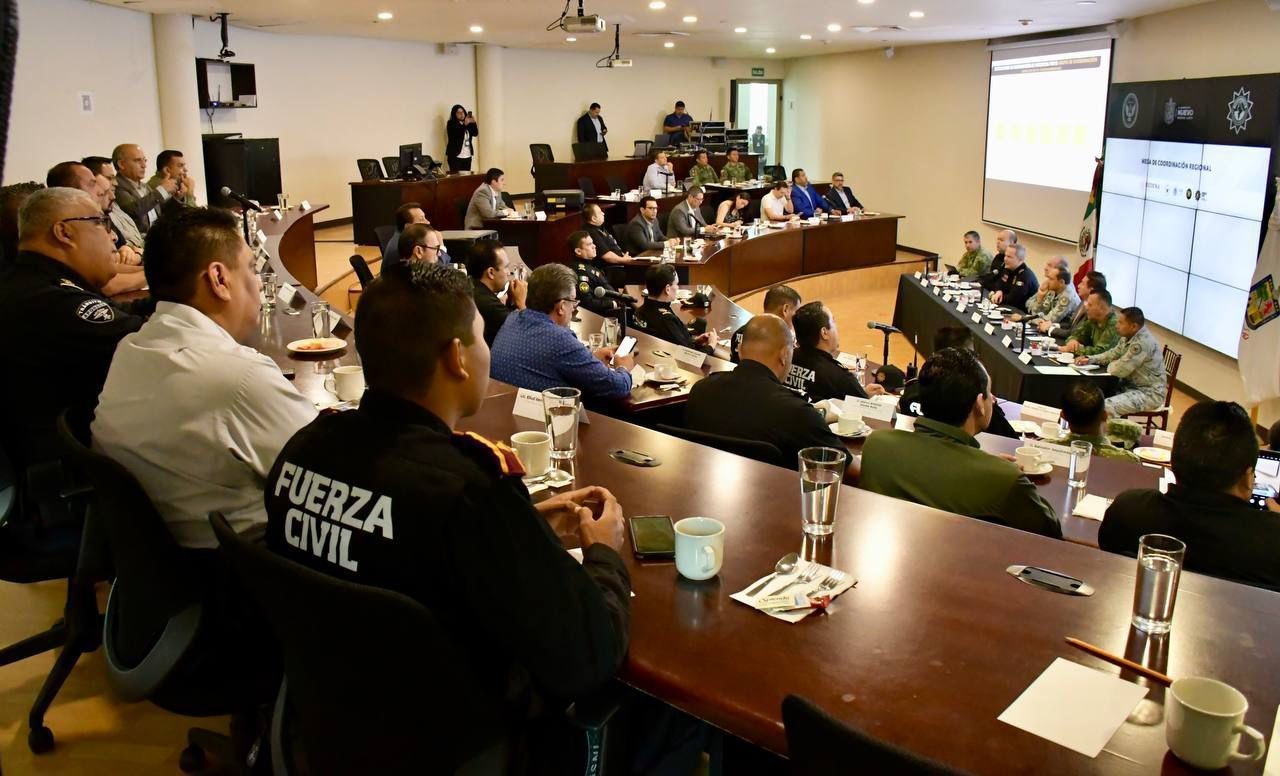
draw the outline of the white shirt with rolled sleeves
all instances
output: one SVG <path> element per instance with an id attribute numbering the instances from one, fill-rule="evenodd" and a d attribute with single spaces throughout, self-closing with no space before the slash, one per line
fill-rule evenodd
<path id="1" fill-rule="evenodd" d="M 218 546 L 207 517 L 210 511 L 221 511 L 238 533 L 266 524 L 263 483 L 279 452 L 294 433 L 317 417 L 314 405 L 291 385 L 271 358 L 238 343 L 221 326 L 191 306 L 160 301 L 153 316 L 138 331 L 125 337 L 118 345 L 100 398 L 92 428 L 93 446 L 121 464 L 136 477 L 181 546 L 192 548 L 213 548 Z"/>

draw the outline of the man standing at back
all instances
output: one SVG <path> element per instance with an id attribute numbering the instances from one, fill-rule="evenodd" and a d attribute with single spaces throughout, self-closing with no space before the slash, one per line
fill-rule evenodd
<path id="1" fill-rule="evenodd" d="M 135 144 L 121 144 L 112 151 L 112 162 L 118 173 L 116 200 L 118 206 L 132 218 L 140 231 L 144 236 L 159 215 L 174 205 L 170 203 L 179 192 L 181 182 L 170 177 L 162 177 L 154 188 L 145 182 L 147 158 L 140 147 Z"/>
<path id="2" fill-rule="evenodd" d="M 772 287 L 766 292 L 763 302 L 764 313 L 779 317 L 790 326 L 796 313 L 802 304 L 802 299 L 799 293 L 787 285 L 777 285 Z M 730 346 L 730 359 L 735 363 L 739 362 L 739 351 L 746 329 L 746 323 L 732 334 Z"/>
<path id="3" fill-rule="evenodd" d="M 934 353 L 920 369 L 919 394 L 922 416 L 915 421 L 915 431 L 877 430 L 868 437 L 863 449 L 860 486 L 866 490 L 1030 532 L 1060 539 L 1061 530 L 1053 508 L 1013 463 L 984 452 L 974 437 L 988 427 L 996 400 L 986 370 L 971 351 L 949 348 Z"/>
<path id="4" fill-rule="evenodd" d="M 599 103 L 593 102 L 586 113 L 579 117 L 576 124 L 576 132 L 579 143 L 600 143 L 604 148 L 607 154 L 607 143 L 605 139 L 608 129 L 601 115 L 601 107 Z"/>

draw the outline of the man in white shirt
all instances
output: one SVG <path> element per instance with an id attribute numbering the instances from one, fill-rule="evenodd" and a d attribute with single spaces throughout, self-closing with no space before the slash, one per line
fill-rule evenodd
<path id="1" fill-rule="evenodd" d="M 797 220 L 798 216 L 794 212 L 794 207 L 790 197 L 790 187 L 788 181 L 780 180 L 773 183 L 772 191 L 761 198 L 761 217 L 767 221 L 782 222 Z"/>
<path id="2" fill-rule="evenodd" d="M 655 161 L 647 168 L 642 185 L 642 189 L 647 192 L 654 189 L 667 190 L 675 181 L 674 167 L 668 160 L 667 154 L 663 151 L 658 151 L 655 156 Z"/>
<path id="3" fill-rule="evenodd" d="M 260 312 L 260 282 L 253 269 L 253 255 L 241 237 L 237 222 L 227 210 L 184 208 L 158 221 L 148 235 L 146 275 L 157 309 L 141 329 L 120 341 L 100 397 L 92 432 L 94 446 L 133 473 L 182 547 L 211 550 L 217 543 L 207 518 L 210 511 L 221 511 L 239 533 L 261 531 L 266 521 L 263 491 L 264 479 L 287 440 L 317 415 L 313 402 L 297 392 L 270 358 L 242 344 L 257 331 Z"/>

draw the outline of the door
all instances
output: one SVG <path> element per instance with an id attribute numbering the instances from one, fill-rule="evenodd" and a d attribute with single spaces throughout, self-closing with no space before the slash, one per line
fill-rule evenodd
<path id="1" fill-rule="evenodd" d="M 730 117 L 735 129 L 748 131 L 748 152 L 762 154 L 761 166 L 779 164 L 781 146 L 782 94 L 782 81 L 777 79 L 736 79 L 731 81 L 731 96 Z"/>

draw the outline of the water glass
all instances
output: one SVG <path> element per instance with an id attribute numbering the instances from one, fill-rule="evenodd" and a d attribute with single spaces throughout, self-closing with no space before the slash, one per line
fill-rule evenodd
<path id="1" fill-rule="evenodd" d="M 277 198 L 278 207 L 281 211 L 285 211 L 289 210 L 289 198 L 287 194 L 283 193 L 278 193 Z"/>
<path id="2" fill-rule="evenodd" d="M 330 304 L 326 301 L 322 300 L 318 300 L 311 303 L 310 310 L 312 325 L 313 337 L 320 339 L 328 338 L 332 336 L 330 312 Z"/>
<path id="3" fill-rule="evenodd" d="M 588 334 L 588 348 L 593 352 L 604 347 L 604 336 L 603 332 L 597 332 Z"/>
<path id="4" fill-rule="evenodd" d="M 581 391 L 575 388 L 559 387 L 546 390 L 542 392 L 546 425 L 546 430 L 552 440 L 551 458 L 556 459 L 570 459 L 575 456 L 578 427 L 578 420 L 581 403 Z"/>
<path id="5" fill-rule="evenodd" d="M 1169 632 L 1175 605 L 1179 578 L 1185 555 L 1186 545 L 1175 537 L 1159 534 L 1148 534 L 1140 537 L 1138 551 L 1138 573 L 1135 589 L 1132 625 L 1143 632 L 1158 634 Z"/>
<path id="6" fill-rule="evenodd" d="M 801 505 L 802 527 L 805 534 L 823 536 L 832 534 L 840 487 L 849 456 L 845 450 L 825 447 L 804 448 L 798 453 L 801 478 Z"/>
<path id="7" fill-rule="evenodd" d="M 1068 476 L 1068 483 L 1070 487 L 1083 490 L 1087 486 L 1088 473 L 1092 452 L 1092 443 L 1085 441 L 1073 441 L 1070 445 L 1070 454 Z"/>
<path id="8" fill-rule="evenodd" d="M 274 309 L 276 298 L 278 292 L 277 279 L 275 273 L 269 270 L 261 273 L 260 278 L 261 303 L 263 311 L 270 311 Z"/>
<path id="9" fill-rule="evenodd" d="M 621 344 L 621 324 L 617 319 L 611 318 L 606 318 L 603 323 L 602 331 L 604 339 L 604 343 L 606 347 L 616 348 Z"/>

